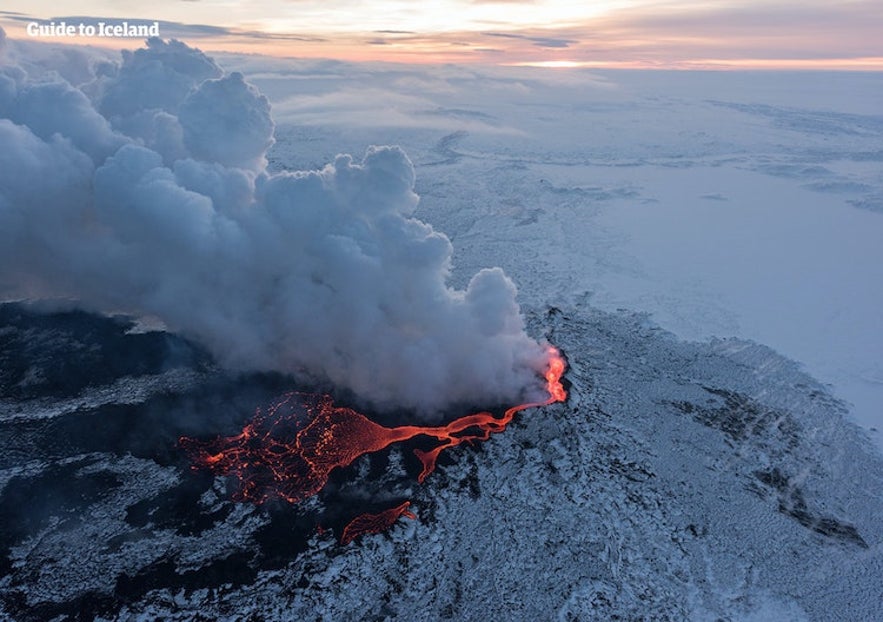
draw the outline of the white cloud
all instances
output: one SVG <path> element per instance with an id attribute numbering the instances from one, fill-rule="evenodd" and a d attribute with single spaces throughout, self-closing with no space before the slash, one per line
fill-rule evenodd
<path id="1" fill-rule="evenodd" d="M 224 76 L 211 60 L 182 44 L 151 41 L 147 49 L 124 55 L 121 65 L 101 66 L 97 77 L 85 87 L 95 103 L 58 76 L 35 83 L 14 66 L 0 70 L 0 221 L 0 285 L 7 295 L 77 298 L 90 309 L 150 315 L 207 346 L 225 364 L 233 368 L 281 371 L 330 382 L 380 407 L 405 407 L 429 416 L 454 403 L 512 401 L 527 390 L 541 390 L 535 377 L 545 361 L 543 348 L 525 334 L 514 285 L 499 269 L 481 270 L 463 291 L 447 287 L 453 249 L 447 236 L 411 216 L 416 205 L 414 169 L 406 155 L 396 147 L 370 147 L 361 160 L 341 155 L 321 170 L 269 175 L 265 170 L 265 151 L 272 143 L 273 126 L 268 102 L 237 73 Z"/>

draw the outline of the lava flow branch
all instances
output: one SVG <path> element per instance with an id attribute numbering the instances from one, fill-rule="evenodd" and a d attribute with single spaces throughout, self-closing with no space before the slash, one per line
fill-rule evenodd
<path id="1" fill-rule="evenodd" d="M 392 526 L 401 515 L 411 519 L 417 518 L 413 513 L 408 510 L 410 502 L 406 501 L 401 504 L 383 511 L 377 514 L 364 513 L 358 516 L 348 523 L 343 530 L 340 540 L 341 544 L 345 545 L 359 536 L 371 533 L 380 533 Z"/>
<path id="2" fill-rule="evenodd" d="M 335 468 L 348 466 L 360 456 L 379 451 L 392 444 L 421 436 L 432 437 L 439 443 L 429 451 L 414 450 L 423 467 L 417 481 L 422 483 L 433 470 L 442 451 L 468 441 L 487 440 L 492 433 L 503 432 L 518 411 L 564 401 L 568 395 L 561 382 L 566 363 L 557 349 L 551 346 L 548 350 L 548 367 L 545 373 L 546 387 L 549 397 L 545 401 L 512 406 L 499 418 L 486 411 L 459 418 L 443 426 L 411 426 L 383 427 L 352 409 L 336 406 L 330 396 L 305 393 L 290 393 L 265 412 L 258 411 L 254 419 L 236 436 L 204 440 L 183 437 L 178 441 L 192 459 L 194 468 L 204 468 L 217 475 L 234 475 L 238 481 L 237 500 L 261 503 L 273 497 L 280 497 L 291 503 L 300 502 L 316 494 L 324 487 Z M 341 540 L 344 544 L 364 533 L 373 533 L 389 527 L 402 515 L 412 516 L 406 503 L 376 515 L 365 514 L 354 519 L 344 530 Z M 297 405 L 306 408 L 307 418 L 297 414 Z"/>

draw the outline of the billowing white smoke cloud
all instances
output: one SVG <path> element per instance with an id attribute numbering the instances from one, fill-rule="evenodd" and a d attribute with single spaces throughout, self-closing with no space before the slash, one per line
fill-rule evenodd
<path id="1" fill-rule="evenodd" d="M 209 58 L 179 42 L 154 39 L 117 65 L 101 64 L 92 83 L 75 87 L 57 76 L 36 80 L 15 66 L 0 67 L 0 295 L 71 298 L 92 309 L 159 316 L 169 328 L 199 340 L 229 367 L 310 375 L 347 388 L 379 407 L 402 407 L 433 415 L 451 403 L 510 401 L 539 386 L 535 375 L 545 363 L 543 348 L 525 334 L 514 285 L 498 268 L 479 271 L 463 291 L 447 287 L 452 247 L 447 237 L 411 216 L 417 202 L 413 166 L 397 147 L 371 147 L 361 161 L 342 155 L 322 170 L 269 175 L 264 168 L 274 129 L 267 100 L 238 73 L 225 75 Z"/>

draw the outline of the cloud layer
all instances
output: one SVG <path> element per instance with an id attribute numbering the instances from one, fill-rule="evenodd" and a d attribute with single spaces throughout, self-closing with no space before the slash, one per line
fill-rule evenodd
<path id="1" fill-rule="evenodd" d="M 877 0 L 853 0 L 837 3 L 821 0 L 754 0 L 703 2 L 695 0 L 624 0 L 611 3 L 573 2 L 569 0 L 445 0 L 421 4 L 419 9 L 402 0 L 386 0 L 381 3 L 349 3 L 346 11 L 329 11 L 327 2 L 312 0 L 266 0 L 262 2 L 229 2 L 221 15 L 210 2 L 171 2 L 164 7 L 161 35 L 199 42 L 206 49 L 267 54 L 276 56 L 429 63 L 533 63 L 555 61 L 578 62 L 585 66 L 647 68 L 746 67 L 882 69 L 883 55 L 880 32 L 883 27 L 883 5 Z M 131 20 L 151 22 L 158 16 L 153 5 L 78 2 L 80 16 L 54 16 L 34 10 L 33 2 L 6 0 L 21 12 L 0 11 L 13 36 L 25 39 L 24 25 L 39 18 L 70 23 Z M 102 38 L 89 42 L 98 45 L 128 45 L 122 41 Z"/>
<path id="2" fill-rule="evenodd" d="M 478 272 L 464 291 L 447 287 L 452 248 L 449 238 L 410 216 L 417 204 L 412 163 L 398 147 L 371 147 L 361 160 L 343 154 L 320 170 L 267 174 L 265 153 L 274 140 L 269 101 L 237 73 L 225 75 L 209 57 L 179 42 L 153 39 L 144 50 L 124 54 L 121 62 L 97 64 L 91 81 L 75 87 L 55 73 L 32 76 L 17 66 L 0 66 L 0 238 L 0 296 L 74 298 L 90 309 L 157 316 L 170 328 L 200 341 L 228 367 L 299 374 L 348 389 L 378 408 L 407 408 L 430 416 L 455 403 L 510 401 L 538 388 L 535 374 L 544 364 L 543 348 L 525 334 L 514 285 L 497 267 Z"/>

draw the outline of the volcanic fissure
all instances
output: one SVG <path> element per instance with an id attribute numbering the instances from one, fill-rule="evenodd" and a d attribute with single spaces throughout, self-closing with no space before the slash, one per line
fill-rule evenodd
<path id="1" fill-rule="evenodd" d="M 355 410 L 335 405 L 331 396 L 307 393 L 288 393 L 265 412 L 259 411 L 238 435 L 205 440 L 183 437 L 178 441 L 192 461 L 194 469 L 206 469 L 217 476 L 232 475 L 237 478 L 239 486 L 234 498 L 259 504 L 277 496 L 290 503 L 299 503 L 323 490 L 333 469 L 348 466 L 362 455 L 377 452 L 393 444 L 424 436 L 435 439 L 439 444 L 426 451 L 415 448 L 414 452 L 423 466 L 417 479 L 421 483 L 434 471 L 438 458 L 443 451 L 468 441 L 485 441 L 494 433 L 503 432 L 519 411 L 563 401 L 568 397 L 561 381 L 566 366 L 564 358 L 556 348 L 549 346 L 547 350 L 547 368 L 544 375 L 548 397 L 545 401 L 521 404 L 508 408 L 500 418 L 489 412 L 479 412 L 461 417 L 441 426 L 421 426 L 409 425 L 386 427 L 374 422 Z M 385 531 L 402 516 L 413 518 L 408 501 L 377 514 L 363 514 L 350 521 L 343 530 L 339 541 L 345 544 L 364 534 Z M 290 415 L 293 406 L 301 406 L 307 410 L 307 418 Z"/>

